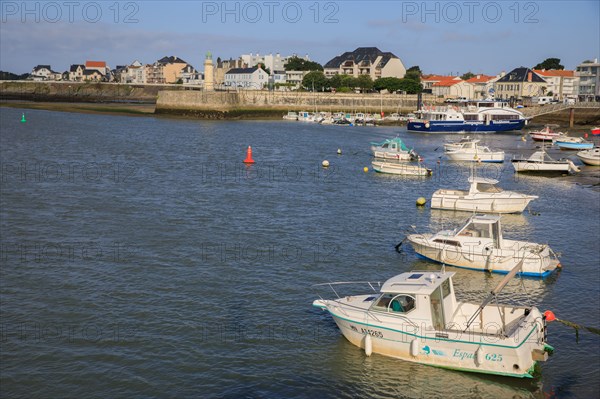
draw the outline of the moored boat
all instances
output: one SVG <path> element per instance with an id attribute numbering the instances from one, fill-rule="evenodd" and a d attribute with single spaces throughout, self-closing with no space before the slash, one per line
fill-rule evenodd
<path id="1" fill-rule="evenodd" d="M 556 256 L 548 245 L 516 240 L 508 240 L 503 237 L 499 215 L 486 215 L 478 214 L 472 216 L 462 227 L 452 230 L 446 230 L 433 234 L 413 234 L 406 236 L 408 240 L 419 255 L 428 259 L 448 265 L 482 271 L 505 274 L 512 270 L 519 262 L 524 261 L 520 274 L 535 277 L 545 277 L 554 271 L 560 264 Z"/>
<path id="2" fill-rule="evenodd" d="M 400 175 L 423 176 L 427 176 L 432 174 L 432 170 L 427 168 L 420 163 L 396 162 L 376 161 L 372 161 L 372 166 L 375 171 L 381 173 L 393 174 Z"/>
<path id="3" fill-rule="evenodd" d="M 530 131 L 529 134 L 531 138 L 535 141 L 551 141 L 558 138 L 567 136 L 562 132 L 556 132 L 552 130 L 552 126 L 559 126 L 557 125 L 546 125 L 543 129 L 535 131 Z"/>
<path id="4" fill-rule="evenodd" d="M 561 137 L 553 140 L 554 144 L 561 149 L 576 150 L 592 149 L 595 145 L 593 143 L 583 139 L 579 137 Z"/>
<path id="5" fill-rule="evenodd" d="M 600 135 L 600 127 L 595 127 L 591 129 L 591 134 L 594 135 Z"/>
<path id="6" fill-rule="evenodd" d="M 459 148 L 444 152 L 450 160 L 457 161 L 480 162 L 487 162 L 500 163 L 504 162 L 505 155 L 504 151 L 493 151 L 488 147 L 479 145 L 477 140 L 472 140 L 461 144 Z"/>
<path id="7" fill-rule="evenodd" d="M 535 152 L 528 158 L 512 159 L 511 161 L 515 172 L 530 172 L 537 173 L 560 172 L 562 173 L 577 172 L 581 171 L 570 160 L 566 159 L 555 160 L 549 156 L 544 150 Z"/>
<path id="8" fill-rule="evenodd" d="M 379 158 L 399 160 L 409 161 L 410 160 L 416 160 L 419 158 L 415 151 L 411 148 L 408 148 L 405 144 L 398 136 L 392 139 L 387 139 L 382 142 L 371 142 L 371 150 L 374 157 Z"/>
<path id="9" fill-rule="evenodd" d="M 297 113 L 293 111 L 289 111 L 286 115 L 283 116 L 283 119 L 288 120 L 292 120 L 297 121 L 298 119 L 298 115 Z"/>
<path id="10" fill-rule="evenodd" d="M 408 120 L 407 130 L 416 132 L 435 133 L 467 133 L 471 132 L 488 133 L 521 130 L 527 121 L 526 117 L 519 111 L 509 107 L 506 102 L 490 100 L 467 102 L 466 107 L 460 107 L 452 105 L 444 106 L 427 106 L 417 112 L 419 118 Z"/>
<path id="11" fill-rule="evenodd" d="M 539 196 L 523 194 L 511 191 L 505 191 L 497 186 L 499 180 L 477 177 L 469 178 L 470 187 L 468 191 L 447 189 L 440 189 L 433 193 L 430 204 L 432 209 L 440 209 L 478 212 L 501 213 L 519 213 L 523 211 L 531 201 L 538 198 Z"/>
<path id="12" fill-rule="evenodd" d="M 548 360 L 548 352 L 554 349 L 546 343 L 547 335 L 546 316 L 533 306 L 528 307 L 498 304 L 497 296 L 517 271 L 513 271 L 500 282 L 481 304 L 464 302 L 457 299 L 452 279 L 456 273 L 450 272 L 413 271 L 394 276 L 383 283 L 371 282 L 335 282 L 317 285 L 318 288 L 329 287 L 335 293 L 336 299 L 318 299 L 313 302 L 313 306 L 329 312 L 344 337 L 354 345 L 364 349 L 367 356 L 376 353 L 406 361 L 456 370 L 524 378 L 532 378 L 536 362 Z M 349 286 L 362 283 L 367 293 L 342 297 L 337 293 Z"/>
<path id="13" fill-rule="evenodd" d="M 460 149 L 464 143 L 476 142 L 476 143 L 480 141 L 480 140 L 473 139 L 469 136 L 466 136 L 457 141 L 454 141 L 448 142 L 444 144 L 444 151 L 450 151 Z"/>
<path id="14" fill-rule="evenodd" d="M 581 151 L 580 151 L 576 154 L 580 160 L 584 163 L 588 165 L 596 166 L 600 166 L 600 148 L 597 147 L 592 149 Z"/>

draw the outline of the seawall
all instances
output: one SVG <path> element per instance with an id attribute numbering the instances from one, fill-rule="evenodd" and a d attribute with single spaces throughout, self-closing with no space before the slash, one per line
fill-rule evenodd
<path id="1" fill-rule="evenodd" d="M 177 91 L 163 90 L 158 93 L 155 113 L 160 114 L 173 114 L 212 119 L 271 117 L 279 118 L 288 111 L 301 111 L 360 112 L 375 113 L 384 112 L 388 114 L 395 112 L 404 113 L 414 111 L 417 106 L 417 95 L 373 94 L 338 93 L 289 92 L 269 91 L 217 91 L 213 92 L 195 91 Z M 441 103 L 442 99 L 429 95 L 423 95 L 423 101 L 427 104 L 436 104 Z"/>

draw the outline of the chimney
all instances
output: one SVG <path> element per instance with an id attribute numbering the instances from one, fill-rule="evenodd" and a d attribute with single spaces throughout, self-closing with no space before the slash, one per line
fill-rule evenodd
<path id="1" fill-rule="evenodd" d="M 527 75 L 527 80 L 528 82 L 532 82 L 532 73 L 530 70 Z"/>

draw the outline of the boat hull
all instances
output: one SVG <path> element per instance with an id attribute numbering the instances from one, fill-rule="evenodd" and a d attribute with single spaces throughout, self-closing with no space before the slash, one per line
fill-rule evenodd
<path id="1" fill-rule="evenodd" d="M 422 176 L 427 176 L 432 174 L 431 170 L 421 165 L 417 165 L 408 163 L 396 163 L 384 162 L 372 161 L 372 167 L 376 172 L 383 173 L 399 175 Z"/>
<path id="2" fill-rule="evenodd" d="M 528 173 L 568 173 L 570 170 L 570 165 L 567 163 L 558 162 L 556 163 L 544 163 L 527 161 L 513 160 L 512 165 L 515 171 L 515 172 Z"/>
<path id="3" fill-rule="evenodd" d="M 450 151 L 446 152 L 446 156 L 452 161 L 475 162 L 498 163 L 504 162 L 505 153 L 503 151 L 495 152 L 464 152 L 459 150 L 457 151 Z"/>
<path id="4" fill-rule="evenodd" d="M 521 213 L 533 199 L 538 197 L 515 193 L 501 197 L 497 197 L 479 194 L 471 195 L 452 194 L 452 193 L 442 189 L 437 191 L 431 196 L 431 209 L 439 209 L 474 212 L 497 213 Z"/>
<path id="5" fill-rule="evenodd" d="M 582 143 L 568 142 L 554 141 L 555 145 L 559 147 L 561 149 L 578 150 L 591 149 L 595 146 L 594 145 L 593 143 Z"/>
<path id="6" fill-rule="evenodd" d="M 578 158 L 584 163 L 588 165 L 595 166 L 600 166 L 600 149 L 592 149 L 594 150 L 590 150 L 582 151 L 577 153 Z"/>
<path id="7" fill-rule="evenodd" d="M 456 246 L 449 243 L 434 242 L 435 238 L 430 234 L 414 234 L 407 237 L 417 254 L 439 263 L 474 270 L 505 274 L 511 271 L 519 262 L 523 261 L 521 275 L 533 277 L 545 277 L 554 271 L 561 264 L 555 259 L 551 258 L 549 247 L 526 242 L 503 240 L 509 244 L 502 248 L 495 248 L 492 244 L 481 246 L 481 239 L 473 238 L 473 242 L 466 242 L 461 246 Z M 451 237 L 442 237 L 448 242 L 453 241 Z"/>
<path id="8" fill-rule="evenodd" d="M 384 151 L 378 150 L 371 150 L 373 151 L 373 155 L 375 158 L 388 159 L 407 161 L 413 160 L 414 159 L 413 155 L 407 152 Z"/>
<path id="9" fill-rule="evenodd" d="M 415 363 L 469 372 L 473 372 L 523 378 L 531 378 L 536 361 L 532 357 L 533 351 L 544 351 L 542 316 L 537 309 L 532 309 L 532 313 L 523 321 L 521 329 L 507 337 L 491 336 L 457 330 L 423 330 L 406 319 L 399 319 L 394 322 L 387 318 L 378 321 L 369 317 L 363 312 L 356 312 L 338 305 L 335 301 L 319 301 L 324 305 L 314 305 L 329 312 L 343 335 L 348 341 L 359 348 L 366 349 L 368 338 L 371 352 Z"/>
<path id="10" fill-rule="evenodd" d="M 493 121 L 486 125 L 484 121 L 471 121 L 467 122 L 463 121 L 422 121 L 409 121 L 407 124 L 407 130 L 415 132 L 430 133 L 491 133 L 521 130 L 525 124 L 525 120 Z"/>

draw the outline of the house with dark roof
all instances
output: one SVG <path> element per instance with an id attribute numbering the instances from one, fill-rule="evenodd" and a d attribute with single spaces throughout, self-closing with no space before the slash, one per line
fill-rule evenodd
<path id="1" fill-rule="evenodd" d="M 101 73 L 101 72 L 96 69 L 85 69 L 83 72 L 83 80 L 86 81 L 94 81 L 98 82 L 107 80 L 106 79 L 106 75 Z"/>
<path id="2" fill-rule="evenodd" d="M 496 81 L 495 88 L 495 97 L 499 99 L 522 99 L 526 97 L 544 96 L 548 89 L 548 85 L 546 81 L 532 70 L 532 69 L 524 67 L 520 67 L 514 69 Z"/>
<path id="3" fill-rule="evenodd" d="M 28 78 L 28 79 L 37 81 L 60 80 L 62 79 L 62 74 L 58 72 L 53 71 L 50 65 L 38 65 L 33 68 L 32 72 Z"/>
<path id="4" fill-rule="evenodd" d="M 233 68 L 226 72 L 225 75 L 224 85 L 233 88 L 262 90 L 269 82 L 269 76 L 259 65 L 251 68 Z"/>
<path id="5" fill-rule="evenodd" d="M 81 64 L 72 64 L 70 67 L 68 74 L 69 74 L 68 79 L 68 80 L 73 81 L 82 81 L 83 79 L 83 73 L 85 69 L 85 65 Z"/>
<path id="6" fill-rule="evenodd" d="M 360 75 L 368 75 L 374 80 L 381 77 L 392 77 L 403 78 L 406 72 L 404 65 L 401 60 L 397 56 L 390 52 L 382 52 L 376 47 L 360 47 L 351 52 L 346 52 L 333 58 L 324 65 L 324 72 L 326 76 L 332 76 L 338 74 L 344 74 L 356 77 Z"/>
<path id="7" fill-rule="evenodd" d="M 189 64 L 185 61 L 177 56 L 165 56 L 154 63 L 146 66 L 146 77 L 147 83 L 175 83 L 182 78 L 182 70 Z"/>

